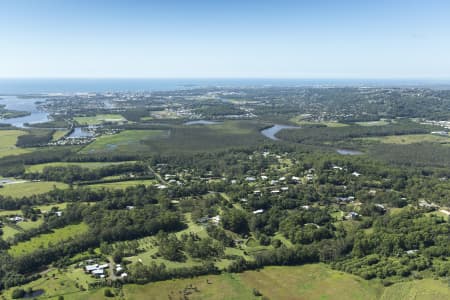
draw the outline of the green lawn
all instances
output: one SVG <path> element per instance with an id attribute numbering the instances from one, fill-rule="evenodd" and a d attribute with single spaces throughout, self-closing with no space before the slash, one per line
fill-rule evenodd
<path id="1" fill-rule="evenodd" d="M 15 228 L 10 227 L 9 225 L 5 225 L 2 229 L 3 231 L 3 235 L 1 236 L 3 240 L 6 240 L 13 237 L 16 234 L 20 232 L 20 231 Z"/>
<path id="2" fill-rule="evenodd" d="M 133 163 L 136 161 L 127 161 L 123 162 L 56 162 L 31 165 L 26 166 L 26 172 L 29 173 L 38 172 L 42 172 L 45 167 L 56 167 L 77 166 L 89 169 L 96 169 L 112 165 L 114 165 L 126 163 Z"/>
<path id="3" fill-rule="evenodd" d="M 60 241 L 62 241 L 74 236 L 85 232 L 88 230 L 88 226 L 83 223 L 75 225 L 69 225 L 63 228 L 55 229 L 52 233 L 44 234 L 32 238 L 31 240 L 19 243 L 17 245 L 13 245 L 8 251 L 12 256 L 18 256 L 30 253 L 34 251 L 39 248 L 44 248 L 48 247 L 49 243 L 55 244 Z"/>
<path id="4" fill-rule="evenodd" d="M 74 119 L 78 124 L 83 125 L 99 125 L 106 122 L 114 123 L 123 122 L 127 120 L 121 115 L 117 114 L 99 114 L 99 115 L 87 117 L 75 117 Z"/>
<path id="5" fill-rule="evenodd" d="M 63 183 L 55 182 L 45 182 L 28 182 L 9 184 L 4 185 L 3 188 L 0 188 L 0 195 L 5 196 L 9 196 L 17 198 L 21 197 L 30 196 L 38 194 L 42 194 L 50 191 L 56 188 L 63 189 L 68 187 L 68 185 Z"/>
<path id="6" fill-rule="evenodd" d="M 66 130 L 56 130 L 54 134 L 53 135 L 52 140 L 55 141 L 59 140 L 61 138 L 65 135 L 66 135 L 68 131 Z"/>
<path id="7" fill-rule="evenodd" d="M 0 130 L 0 158 L 3 157 L 11 155 L 17 155 L 25 153 L 29 153 L 33 150 L 28 148 L 27 149 L 19 148 L 15 146 L 18 137 L 27 133 L 25 131 L 17 130 Z"/>

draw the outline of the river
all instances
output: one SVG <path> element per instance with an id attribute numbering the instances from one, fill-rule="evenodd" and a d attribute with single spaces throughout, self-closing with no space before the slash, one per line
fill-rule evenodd
<path id="1" fill-rule="evenodd" d="M 40 101 L 46 101 L 42 98 L 20 98 L 16 96 L 0 96 L 0 104 L 5 105 L 5 109 L 11 110 L 22 111 L 30 112 L 30 115 L 22 117 L 5 119 L 0 119 L 0 123 L 7 124 L 17 127 L 26 127 L 24 123 L 34 124 L 39 123 L 46 122 L 50 120 L 49 115 L 47 112 L 39 110 L 36 103 Z"/>

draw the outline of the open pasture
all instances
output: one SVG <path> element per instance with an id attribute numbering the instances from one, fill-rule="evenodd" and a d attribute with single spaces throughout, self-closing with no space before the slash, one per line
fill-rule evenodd
<path id="1" fill-rule="evenodd" d="M 13 245 L 8 251 L 11 255 L 15 256 L 19 256 L 30 253 L 40 248 L 44 248 L 48 247 L 50 243 L 55 244 L 61 241 L 66 240 L 71 237 L 84 233 L 88 230 L 88 226 L 83 223 L 75 225 L 69 225 L 65 227 L 53 230 L 53 233 L 44 234 L 34 237 L 27 241 L 18 243 L 17 245 Z"/>
<path id="2" fill-rule="evenodd" d="M 19 148 L 15 146 L 17 141 L 18 137 L 26 134 L 26 132 L 25 131 L 17 130 L 0 130 L 0 158 L 3 157 L 11 155 L 18 155 L 31 152 L 33 150 L 29 149 Z"/>
<path id="3" fill-rule="evenodd" d="M 117 123 L 126 121 L 126 120 L 122 115 L 116 114 L 99 114 L 95 116 L 83 117 L 75 117 L 74 119 L 78 124 L 83 125 L 99 125 L 105 123 Z"/>
<path id="4" fill-rule="evenodd" d="M 48 192 L 54 189 L 54 188 L 63 189 L 67 188 L 69 186 L 67 184 L 56 182 L 46 182 L 42 181 L 40 182 L 23 182 L 19 183 L 5 184 L 0 190 L 0 195 L 4 196 L 8 196 L 16 198 L 41 194 Z"/>
<path id="5" fill-rule="evenodd" d="M 82 150 L 81 153 L 87 154 L 111 152 L 120 153 L 133 153 L 138 154 L 145 151 L 149 151 L 149 147 L 147 143 L 153 140 L 160 140 L 168 137 L 168 131 L 160 130 L 126 130 L 114 135 L 101 136 Z"/>
<path id="6" fill-rule="evenodd" d="M 125 162 L 56 162 L 31 165 L 26 166 L 26 172 L 29 173 L 42 172 L 44 168 L 49 167 L 64 167 L 77 166 L 83 168 L 92 169 L 96 169 L 112 165 L 114 165 L 126 163 L 133 163 L 136 161 L 127 161 Z"/>

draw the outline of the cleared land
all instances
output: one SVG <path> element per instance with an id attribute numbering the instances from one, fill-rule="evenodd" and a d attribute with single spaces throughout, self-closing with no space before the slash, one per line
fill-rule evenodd
<path id="1" fill-rule="evenodd" d="M 105 123 L 114 123 L 123 122 L 127 120 L 121 115 L 117 114 L 99 114 L 99 115 L 87 117 L 75 117 L 74 119 L 78 124 L 83 125 L 99 125 Z"/>
<path id="2" fill-rule="evenodd" d="M 26 166 L 26 173 L 42 172 L 45 167 L 59 167 L 78 166 L 83 168 L 92 169 L 96 169 L 112 165 L 114 165 L 126 163 L 133 163 L 136 161 L 127 161 L 123 162 L 79 162 L 81 163 L 75 162 L 56 162 L 33 165 Z"/>
<path id="3" fill-rule="evenodd" d="M 14 198 L 29 196 L 46 193 L 56 188 L 60 189 L 64 189 L 68 187 L 68 185 L 63 183 L 50 181 L 48 182 L 28 182 L 8 184 L 4 185 L 3 188 L 0 188 L 0 195 L 7 196 L 16 197 Z"/>
<path id="4" fill-rule="evenodd" d="M 197 288 L 198 292 L 193 291 L 188 299 L 261 299 L 253 295 L 254 288 L 270 299 L 352 299 L 378 299 L 384 289 L 380 283 L 363 280 L 355 276 L 332 270 L 320 264 L 295 267 L 268 267 L 258 271 L 250 271 L 239 274 L 227 274 L 212 276 L 203 276 L 191 279 L 184 279 L 152 283 L 143 286 L 131 285 L 124 286 L 124 292 L 126 299 L 167 299 L 169 295 L 176 297 L 180 292 L 191 285 Z"/>
<path id="5" fill-rule="evenodd" d="M 160 153 L 181 153 L 179 152 L 189 153 L 203 151 L 222 151 L 225 149 L 250 146 L 264 143 L 266 141 L 261 134 L 260 131 L 264 124 L 253 121 L 226 121 L 222 123 L 211 125 L 200 125 L 178 126 L 171 129 L 170 134 L 167 138 L 159 139 L 152 139 L 145 142 L 149 145 L 150 151 Z"/>
<path id="6" fill-rule="evenodd" d="M 421 280 L 416 280 L 408 282 L 400 283 L 394 285 L 386 288 L 380 300 L 403 299 L 428 300 L 428 299 L 439 300 L 443 300 L 450 299 L 450 289 L 448 283 L 441 280 L 425 279 Z"/>
<path id="7" fill-rule="evenodd" d="M 25 153 L 28 153 L 32 151 L 32 149 L 27 149 L 19 148 L 15 146 L 18 137 L 23 135 L 27 133 L 26 132 L 19 130 L 0 130 L 0 158 L 3 157 L 11 155 L 17 155 Z"/>
<path id="8" fill-rule="evenodd" d="M 410 135 L 396 135 L 380 137 L 374 137 L 364 138 L 361 140 L 374 141 L 379 142 L 387 144 L 410 144 L 428 142 L 444 144 L 450 144 L 450 137 L 428 134 L 412 134 Z"/>
<path id="9" fill-rule="evenodd" d="M 117 153 L 136 153 L 149 150 L 149 146 L 145 144 L 150 140 L 156 140 L 166 138 L 169 132 L 162 130 L 125 130 L 116 135 L 102 136 L 97 139 L 97 140 L 90 144 L 81 151 L 83 153 L 116 152 Z"/>
<path id="10" fill-rule="evenodd" d="M 59 242 L 67 239 L 74 236 L 85 232 L 88 230 L 88 226 L 83 223 L 75 225 L 69 225 L 63 228 L 55 229 L 52 233 L 44 234 L 34 237 L 30 240 L 12 246 L 8 251 L 12 256 L 18 256 L 30 253 L 40 248 L 44 248 L 48 247 L 49 243 L 55 244 Z"/>
<path id="11" fill-rule="evenodd" d="M 155 180 L 128 180 L 130 181 L 125 181 L 106 183 L 93 184 L 86 186 L 88 187 L 96 189 L 106 188 L 107 189 L 124 189 L 131 186 L 142 185 L 153 185 L 157 183 L 157 181 Z"/>

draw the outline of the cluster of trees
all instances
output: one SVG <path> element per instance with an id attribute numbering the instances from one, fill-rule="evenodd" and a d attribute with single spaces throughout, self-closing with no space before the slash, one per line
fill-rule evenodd
<path id="1" fill-rule="evenodd" d="M 42 172 L 32 173 L 28 173 L 24 175 L 24 178 L 31 179 L 36 179 L 50 181 L 61 181 L 69 184 L 81 181 L 90 181 L 99 180 L 104 177 L 118 175 L 127 173 L 131 173 L 135 176 L 147 175 L 148 171 L 148 167 L 142 163 L 125 163 L 121 164 L 111 165 L 95 169 L 84 168 L 80 166 L 73 165 L 63 166 L 56 166 L 58 167 L 51 166 L 45 167 Z"/>

